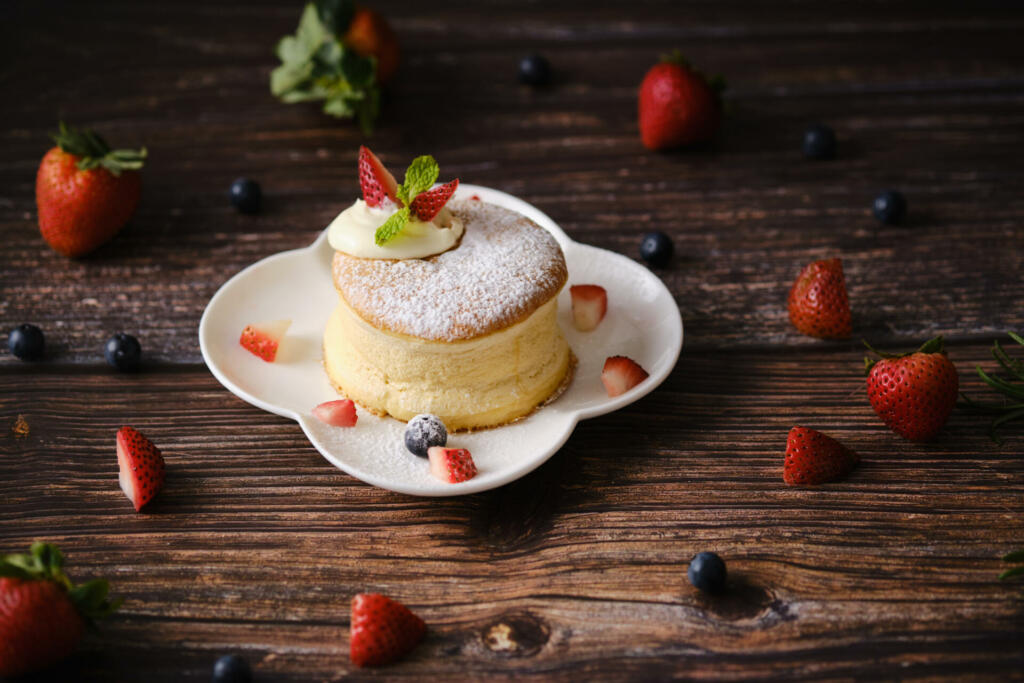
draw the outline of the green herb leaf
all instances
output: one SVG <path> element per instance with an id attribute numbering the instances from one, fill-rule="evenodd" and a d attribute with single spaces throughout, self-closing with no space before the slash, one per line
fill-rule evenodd
<path id="1" fill-rule="evenodd" d="M 346 33 L 351 23 L 355 9 L 355 4 L 350 0 L 316 0 L 315 4 L 321 21 L 327 30 L 340 37 Z"/>
<path id="2" fill-rule="evenodd" d="M 395 213 L 391 215 L 385 223 L 378 227 L 375 233 L 375 242 L 378 246 L 382 246 L 398 235 L 404 228 L 410 217 L 410 209 L 406 206 Z"/>
<path id="3" fill-rule="evenodd" d="M 1005 580 L 1016 576 L 1024 574 L 1024 565 L 1012 568 L 1001 573 L 998 578 L 1001 580 Z"/>
<path id="4" fill-rule="evenodd" d="M 1009 553 L 1003 556 L 1002 560 L 1006 562 L 1024 562 L 1024 550 L 1017 550 Z"/>

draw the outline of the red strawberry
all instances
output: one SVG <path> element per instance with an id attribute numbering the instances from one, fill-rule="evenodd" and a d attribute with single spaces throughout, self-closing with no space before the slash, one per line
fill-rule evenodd
<path id="1" fill-rule="evenodd" d="M 138 511 L 155 497 L 164 484 L 165 474 L 165 464 L 160 452 L 150 440 L 131 427 L 124 426 L 118 430 L 116 439 L 119 470 L 119 481 L 122 490 Z"/>
<path id="2" fill-rule="evenodd" d="M 642 81 L 639 94 L 639 126 L 644 146 L 652 150 L 659 150 L 685 145 L 710 139 L 718 129 L 721 119 L 721 106 L 718 91 L 721 87 L 717 78 L 712 85 L 677 54 L 664 57 L 662 62 L 651 68 Z"/>
<path id="3" fill-rule="evenodd" d="M 644 381 L 650 376 L 642 367 L 630 358 L 622 356 L 613 356 L 606 359 L 601 376 L 602 381 L 609 397 L 614 397 L 622 394 Z"/>
<path id="4" fill-rule="evenodd" d="M 0 677 L 16 676 L 48 667 L 63 659 L 73 651 L 81 637 L 88 620 L 108 615 L 121 604 L 107 601 L 108 586 L 106 581 L 96 580 L 75 588 L 63 571 L 63 557 L 55 545 L 34 543 L 29 554 L 8 555 L 0 559 L 0 666 Z"/>
<path id="5" fill-rule="evenodd" d="M 246 326 L 242 331 L 239 342 L 244 348 L 265 361 L 270 362 L 275 361 L 280 341 L 291 324 L 291 320 L 276 320 Z"/>
<path id="6" fill-rule="evenodd" d="M 398 185 L 393 175 L 385 168 L 383 164 L 369 148 L 361 145 L 358 160 L 358 170 L 361 188 L 364 200 L 369 207 L 378 207 L 387 200 L 397 204 L 401 204 L 396 195 Z"/>
<path id="7" fill-rule="evenodd" d="M 570 286 L 570 292 L 572 303 L 572 309 L 574 325 L 578 330 L 586 332 L 595 329 L 605 316 L 607 309 L 607 292 L 602 286 L 585 284 Z"/>
<path id="8" fill-rule="evenodd" d="M 422 193 L 413 199 L 410 206 L 411 212 L 422 222 L 430 222 L 440 211 L 458 188 L 459 178 Z"/>
<path id="9" fill-rule="evenodd" d="M 324 423 L 338 427 L 351 427 L 355 425 L 357 421 L 356 407 L 353 401 L 348 399 L 336 400 L 322 403 L 313 408 L 312 414 Z"/>
<path id="10" fill-rule="evenodd" d="M 788 296 L 789 317 L 793 325 L 804 335 L 821 338 L 849 338 L 852 333 L 851 313 L 845 283 L 841 259 L 832 258 L 813 262 L 804 267 L 792 286 Z"/>
<path id="11" fill-rule="evenodd" d="M 350 657 L 352 663 L 359 667 L 382 665 L 395 661 L 413 649 L 424 638 L 426 626 L 422 619 L 400 603 L 380 594 L 358 594 L 352 599 Z"/>
<path id="12" fill-rule="evenodd" d="M 859 455 L 832 438 L 815 430 L 794 425 L 788 434 L 783 476 L 784 482 L 790 486 L 811 486 L 826 483 L 837 479 L 849 473 L 859 462 Z"/>
<path id="13" fill-rule="evenodd" d="M 428 449 L 431 473 L 434 477 L 446 483 L 457 483 L 471 479 L 477 475 L 477 469 L 469 451 L 465 449 L 446 448 L 441 446 L 433 446 Z"/>
<path id="14" fill-rule="evenodd" d="M 387 21 L 378 13 L 364 7 L 356 7 L 350 24 L 342 40 L 345 45 L 352 48 L 360 56 L 374 56 L 377 60 L 377 79 L 381 84 L 388 82 L 393 76 L 399 64 L 400 54 L 397 38 Z"/>
<path id="15" fill-rule="evenodd" d="M 69 257 L 82 256 L 109 240 L 126 224 L 134 212 L 141 196 L 141 177 L 139 173 L 147 150 L 112 150 L 107 143 L 91 131 L 69 128 L 62 122 L 58 133 L 54 136 L 57 146 L 50 149 L 43 158 L 36 177 L 36 197 L 41 235 L 53 249 Z"/>
<path id="16" fill-rule="evenodd" d="M 947 421 L 957 400 L 959 388 L 959 380 L 956 368 L 946 355 L 943 338 L 939 336 L 927 342 L 916 352 L 898 355 L 875 351 L 883 358 L 877 361 L 865 358 L 868 398 L 875 412 L 891 430 L 909 440 L 925 441 L 933 437 Z"/>

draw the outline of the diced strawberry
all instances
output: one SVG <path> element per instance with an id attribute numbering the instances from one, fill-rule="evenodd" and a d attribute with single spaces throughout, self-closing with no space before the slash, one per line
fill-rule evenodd
<path id="1" fill-rule="evenodd" d="M 245 326 L 240 337 L 240 344 L 246 349 L 255 355 L 268 362 L 274 362 L 278 349 L 280 341 L 291 324 L 291 320 L 277 320 Z"/>
<path id="2" fill-rule="evenodd" d="M 338 427 L 351 427 L 355 425 L 357 421 L 356 407 L 353 401 L 348 399 L 344 399 L 322 403 L 313 408 L 312 414 L 326 424 Z"/>
<path id="3" fill-rule="evenodd" d="M 470 197 L 470 200 L 479 201 L 481 201 L 481 197 L 479 195 L 475 194 Z"/>
<path id="4" fill-rule="evenodd" d="M 607 358 L 601 375 L 601 379 L 609 397 L 614 397 L 622 394 L 644 381 L 650 376 L 642 367 L 630 358 L 623 356 L 613 356 Z"/>
<path id="5" fill-rule="evenodd" d="M 477 469 L 469 451 L 465 449 L 458 449 L 435 446 L 428 449 L 428 455 L 430 462 L 431 474 L 438 479 L 447 483 L 457 483 L 468 480 L 476 476 Z"/>
<path id="6" fill-rule="evenodd" d="M 423 638 L 426 632 L 426 626 L 423 620 L 402 604 L 381 594 L 358 594 L 352 599 L 351 616 L 350 658 L 356 667 L 376 666 L 393 662 L 412 650 Z"/>
<path id="7" fill-rule="evenodd" d="M 410 207 L 411 212 L 422 222 L 429 222 L 435 217 L 449 200 L 458 187 L 459 179 L 456 179 L 420 194 L 412 200 Z"/>
<path id="8" fill-rule="evenodd" d="M 396 204 L 401 204 L 396 195 L 398 185 L 393 175 L 385 168 L 383 164 L 369 148 L 361 145 L 358 160 L 358 170 L 361 188 L 364 200 L 369 207 L 378 207 L 388 199 Z"/>
<path id="9" fill-rule="evenodd" d="M 161 453 L 150 440 L 131 427 L 123 426 L 117 433 L 116 439 L 120 487 L 138 511 L 155 497 L 162 487 L 165 479 L 165 465 Z"/>
<path id="10" fill-rule="evenodd" d="M 605 289 L 597 285 L 586 284 L 582 285 L 575 285 L 570 287 L 574 325 L 578 330 L 586 332 L 595 329 L 605 316 L 607 309 L 607 294 Z"/>

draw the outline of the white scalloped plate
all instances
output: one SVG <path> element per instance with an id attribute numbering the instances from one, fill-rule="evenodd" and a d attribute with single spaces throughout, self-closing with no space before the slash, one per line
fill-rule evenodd
<path id="1" fill-rule="evenodd" d="M 392 418 L 379 418 L 359 408 L 357 425 L 352 428 L 332 428 L 313 417 L 310 410 L 319 403 L 338 398 L 322 368 L 321 334 L 337 299 L 330 268 L 333 253 L 323 232 L 311 246 L 274 255 L 247 267 L 225 283 L 211 299 L 200 321 L 199 332 L 201 352 L 211 372 L 229 391 L 257 407 L 297 421 L 315 448 L 332 464 L 366 483 L 402 493 L 424 496 L 453 496 L 488 490 L 516 480 L 542 464 L 565 443 L 580 420 L 606 414 L 638 400 L 659 385 L 673 370 L 683 343 L 683 325 L 678 309 L 666 286 L 646 268 L 619 254 L 574 242 L 547 216 L 531 205 L 504 192 L 473 185 L 460 185 L 456 196 L 463 199 L 477 194 L 482 200 L 517 211 L 551 232 L 564 250 L 569 272 L 569 284 L 598 283 L 608 291 L 608 314 L 596 330 L 584 334 L 573 329 L 568 285 L 559 296 L 559 322 L 578 360 L 575 377 L 563 396 L 518 422 L 498 428 L 449 436 L 449 446 L 469 449 L 480 471 L 474 479 L 454 485 L 441 482 L 430 476 L 428 462 L 406 451 L 403 439 L 405 424 Z M 246 324 L 289 317 L 293 321 L 274 363 L 266 363 L 242 348 L 237 341 Z M 649 378 L 623 395 L 609 399 L 599 378 L 606 356 L 623 355 L 633 358 L 651 374 Z"/>

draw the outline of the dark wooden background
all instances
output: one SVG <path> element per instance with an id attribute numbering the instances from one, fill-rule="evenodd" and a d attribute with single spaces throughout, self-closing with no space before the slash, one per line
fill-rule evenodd
<path id="1" fill-rule="evenodd" d="M 1024 330 L 1024 40 L 1024 12 L 1017 3 L 627 2 L 375 2 L 400 35 L 404 58 L 370 146 L 396 164 L 432 152 L 448 176 L 506 190 L 541 207 L 578 240 L 636 257 L 640 233 L 657 228 L 673 235 L 678 256 L 659 273 L 676 297 L 687 329 L 679 366 L 662 387 L 626 410 L 581 424 L 566 446 L 537 472 L 499 490 L 452 500 L 418 499 L 370 487 L 334 469 L 313 450 L 295 424 L 246 405 L 223 389 L 201 363 L 196 325 L 207 300 L 227 277 L 261 257 L 307 244 L 356 194 L 357 129 L 304 105 L 282 106 L 267 91 L 274 43 L 297 25 L 301 2 L 47 2 L 0 2 L 0 327 L 31 321 L 45 329 L 50 353 L 32 365 L 0 353 L 0 553 L 48 539 L 65 549 L 75 578 L 108 577 L 126 605 L 51 676 L 69 680 L 205 681 L 218 654 L 241 653 L 265 681 L 440 677 L 544 680 L 1022 678 L 1024 601 L 1021 586 L 997 582 L 1001 554 L 1024 545 L 1024 463 L 1020 428 L 999 448 L 989 441 L 984 420 L 957 411 L 934 443 L 914 445 L 885 430 L 865 401 L 859 341 L 828 343 L 801 337 L 787 324 L 784 296 L 802 263 L 829 255 L 844 258 L 858 337 L 905 349 L 943 332 L 967 391 L 981 393 L 973 368 L 1007 330 Z M 70 262 L 47 249 L 36 229 L 33 175 L 61 117 L 98 130 L 122 146 L 149 146 L 139 213 L 121 235 L 86 259 Z M 729 118 L 717 144 L 666 155 L 643 150 L 636 129 L 636 86 L 659 54 L 675 47 L 729 82 Z M 382 591 L 408 604 L 429 622 L 430 635 L 408 660 L 376 672 L 354 672 L 347 659 L 350 597 L 360 591 Z M 845 481 L 816 490 L 790 490 L 780 480 L 786 432 L 796 422 L 828 431 L 862 453 L 864 465 Z M 169 470 L 166 489 L 145 514 L 135 514 L 118 488 L 113 434 L 122 423 L 140 428 L 164 450 Z M 731 588 L 718 599 L 697 594 L 684 577 L 689 557 L 713 549 L 729 563 Z M 121 329 L 137 336 L 145 349 L 144 371 L 123 376 L 103 364 L 101 344 Z M 837 129 L 841 154 L 831 163 L 808 162 L 798 152 L 801 130 L 819 120 Z M 879 227 L 869 214 L 871 198 L 886 186 L 902 189 L 911 204 L 906 226 Z M 239 216 L 226 201 L 227 187 L 240 174 L 259 180 L 267 198 L 260 216 Z M 536 49 L 555 65 L 555 84 L 536 92 L 515 82 L 517 60 Z M 26 439 L 8 432 L 19 413 L 31 426 Z"/>

